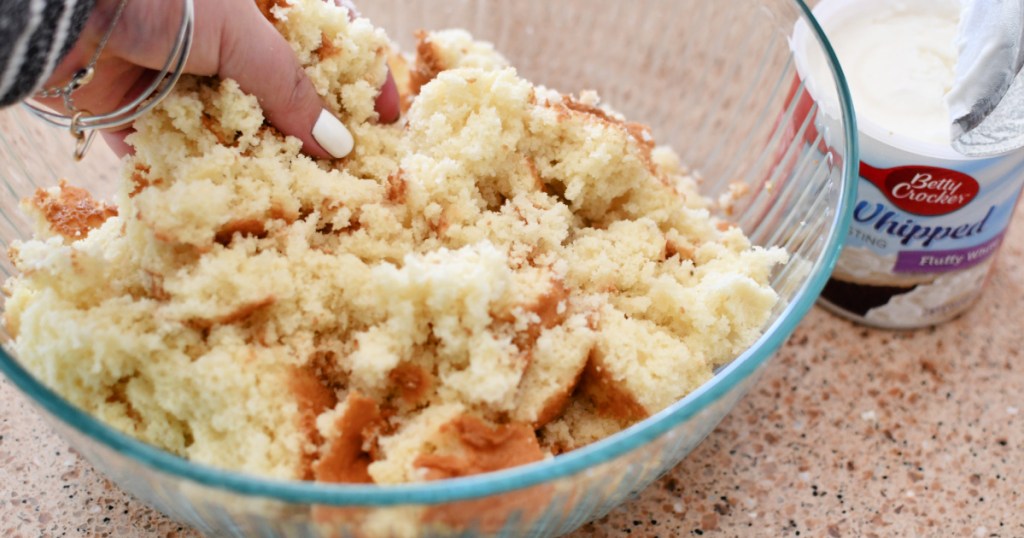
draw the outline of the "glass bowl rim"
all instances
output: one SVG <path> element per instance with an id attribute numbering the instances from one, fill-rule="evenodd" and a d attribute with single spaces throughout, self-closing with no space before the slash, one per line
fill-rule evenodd
<path id="1" fill-rule="evenodd" d="M 632 451 L 659 437 L 711 405 L 756 371 L 787 339 L 815 302 L 833 269 L 848 231 L 852 209 L 856 199 L 858 132 L 849 89 L 833 48 L 804 0 L 793 0 L 800 10 L 798 21 L 805 21 L 825 53 L 837 88 L 844 128 L 845 141 L 839 209 L 833 217 L 833 234 L 827 238 L 821 262 L 777 319 L 756 342 L 695 391 L 658 413 L 622 431 L 585 447 L 538 462 L 497 472 L 441 481 L 385 486 L 370 484 L 337 484 L 266 478 L 192 462 L 119 432 L 71 404 L 30 375 L 5 348 L 0 347 L 0 371 L 34 403 L 67 426 L 147 468 L 176 479 L 184 479 L 213 489 L 247 496 L 267 498 L 293 504 L 315 504 L 331 506 L 391 506 L 411 504 L 429 505 L 480 498 L 522 489 L 580 473 Z"/>

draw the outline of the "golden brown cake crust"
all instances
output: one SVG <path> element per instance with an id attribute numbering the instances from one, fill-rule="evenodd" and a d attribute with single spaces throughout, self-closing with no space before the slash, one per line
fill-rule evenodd
<path id="1" fill-rule="evenodd" d="M 71 185 L 62 179 L 56 192 L 39 188 L 31 199 L 31 203 L 43 216 L 48 223 L 52 231 L 71 241 L 84 238 L 91 230 L 97 228 L 109 218 L 117 216 L 117 208 L 94 199 L 88 191 Z"/>
<path id="2" fill-rule="evenodd" d="M 442 63 L 435 50 L 433 45 L 429 40 L 429 33 L 423 30 L 418 30 L 415 34 L 417 43 L 416 48 L 416 60 L 414 66 L 409 72 L 409 90 L 414 95 L 418 95 L 422 86 L 430 82 L 441 72 L 445 70 L 445 66 Z"/>
<path id="3" fill-rule="evenodd" d="M 580 395 L 590 400 L 599 413 L 627 424 L 646 418 L 648 411 L 635 399 L 634 395 L 622 388 L 620 382 L 613 378 L 611 372 L 603 369 L 593 360 L 588 360 L 580 381 L 579 390 Z"/>
<path id="4" fill-rule="evenodd" d="M 312 466 L 313 477 L 316 481 L 338 483 L 372 483 L 368 468 L 372 460 L 369 452 L 366 448 L 372 441 L 381 425 L 383 419 L 377 402 L 373 399 L 362 395 L 357 392 L 352 392 L 346 397 L 344 413 L 339 417 L 335 427 L 340 434 L 337 438 L 331 439 L 324 445 L 321 456 Z"/>
<path id="5" fill-rule="evenodd" d="M 543 456 L 534 430 L 530 425 L 522 424 L 489 425 L 477 417 L 469 415 L 463 415 L 441 427 L 441 432 L 455 436 L 458 442 L 458 448 L 449 453 L 421 454 L 414 462 L 414 467 L 426 470 L 425 477 L 429 480 L 434 480 L 466 476 L 504 469 L 541 460 Z"/>

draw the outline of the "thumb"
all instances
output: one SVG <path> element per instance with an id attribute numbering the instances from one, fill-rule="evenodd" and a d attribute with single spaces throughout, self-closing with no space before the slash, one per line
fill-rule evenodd
<path id="1" fill-rule="evenodd" d="M 285 135 L 295 136 L 302 141 L 304 153 L 317 158 L 343 158 L 353 150 L 354 142 L 351 132 L 327 109 L 284 38 L 260 13 L 253 3 L 248 3 L 249 8 L 240 13 L 231 13 L 222 18 L 218 75 L 236 80 L 242 89 L 257 98 L 268 120 Z"/>

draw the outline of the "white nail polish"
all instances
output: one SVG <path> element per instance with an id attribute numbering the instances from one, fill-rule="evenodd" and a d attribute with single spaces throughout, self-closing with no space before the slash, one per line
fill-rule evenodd
<path id="1" fill-rule="evenodd" d="M 312 131 L 313 138 L 330 154 L 335 158 L 342 158 L 348 155 L 354 149 L 354 139 L 351 133 L 335 116 L 325 109 L 321 111 Z"/>

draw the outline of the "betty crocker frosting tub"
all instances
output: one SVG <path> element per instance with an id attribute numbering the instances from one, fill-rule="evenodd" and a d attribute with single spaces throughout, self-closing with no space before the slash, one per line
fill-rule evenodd
<path id="1" fill-rule="evenodd" d="M 833 44 L 851 88 L 859 127 L 860 152 L 858 197 L 845 247 L 820 302 L 832 311 L 865 324 L 887 328 L 906 329 L 933 325 L 953 318 L 971 306 L 983 288 L 1015 208 L 1024 178 L 1024 152 L 1019 151 L 986 158 L 968 158 L 954 151 L 949 144 L 949 119 L 944 97 L 952 82 L 956 56 L 956 31 L 960 13 L 958 0 L 907 0 L 896 3 L 880 0 L 825 0 L 813 10 Z M 799 120 L 815 114 L 805 142 L 826 145 L 820 134 L 829 130 L 836 112 L 815 103 L 816 83 L 824 74 L 824 60 L 807 48 L 807 29 L 797 26 L 792 42 L 801 84 L 807 87 L 795 117 Z"/>

